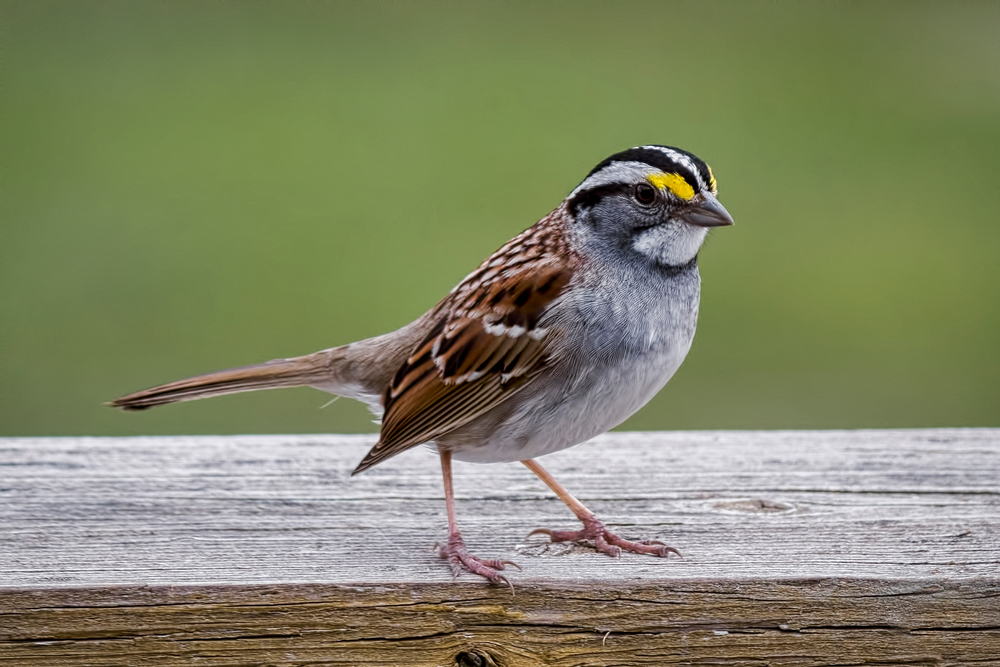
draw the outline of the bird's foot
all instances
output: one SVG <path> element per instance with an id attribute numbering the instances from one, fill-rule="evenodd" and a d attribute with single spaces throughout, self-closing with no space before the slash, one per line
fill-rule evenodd
<path id="1" fill-rule="evenodd" d="M 483 559 L 469 553 L 460 533 L 456 532 L 449 535 L 449 539 L 447 545 L 435 544 L 440 557 L 448 561 L 451 567 L 453 576 L 458 577 L 463 570 L 483 577 L 496 585 L 505 584 L 514 592 L 513 586 L 507 578 L 498 573 L 508 565 L 521 569 L 514 561 L 494 559 Z"/>
<path id="2" fill-rule="evenodd" d="M 531 532 L 528 536 L 536 534 L 547 534 L 552 542 L 592 542 L 596 549 L 612 557 L 619 557 L 622 551 L 666 557 L 671 553 L 681 556 L 678 550 L 661 542 L 651 540 L 635 542 L 624 539 L 607 529 L 601 521 L 593 516 L 581 520 L 584 525 L 583 530 L 573 531 L 564 531 L 544 529 L 537 529 Z"/>

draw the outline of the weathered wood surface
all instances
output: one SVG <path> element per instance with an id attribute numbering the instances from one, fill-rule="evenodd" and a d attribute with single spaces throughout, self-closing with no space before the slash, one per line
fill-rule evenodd
<path id="1" fill-rule="evenodd" d="M 682 560 L 626 555 L 616 560 L 583 548 L 549 544 L 524 536 L 535 527 L 575 528 L 573 516 L 522 466 L 456 464 L 459 521 L 471 549 L 479 555 L 517 560 L 525 570 L 511 573 L 517 596 L 467 575 L 454 580 L 431 546 L 445 536 L 446 523 L 437 458 L 422 449 L 409 452 L 353 479 L 348 474 L 374 440 L 369 436 L 269 436 L 154 438 L 0 439 L 0 664 L 33 665 L 497 665 L 1000 665 L 1000 429 L 914 431 L 619 433 L 544 459 L 552 473 L 626 537 L 662 539 L 682 551 Z"/>

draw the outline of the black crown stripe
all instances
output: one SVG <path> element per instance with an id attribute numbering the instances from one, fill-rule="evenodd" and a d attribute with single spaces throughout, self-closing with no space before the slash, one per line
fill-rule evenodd
<path id="1" fill-rule="evenodd" d="M 642 162 L 667 173 L 678 173 L 697 192 L 710 183 L 711 177 L 708 167 L 701 159 L 689 152 L 674 147 L 664 146 L 655 147 L 636 147 L 615 154 L 602 161 L 587 174 L 588 178 L 614 162 Z M 656 148 L 662 148 L 682 154 L 688 157 L 698 170 L 700 179 L 691 172 L 688 167 L 674 160 L 666 153 Z"/>

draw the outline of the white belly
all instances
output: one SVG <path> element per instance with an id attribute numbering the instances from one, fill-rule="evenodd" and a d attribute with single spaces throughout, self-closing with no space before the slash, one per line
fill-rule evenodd
<path id="1" fill-rule="evenodd" d="M 534 458 L 580 444 L 620 424 L 646 404 L 666 383 L 680 366 L 691 344 L 690 339 L 629 363 L 622 363 L 606 368 L 596 367 L 579 379 L 575 388 L 560 395 L 548 392 L 548 387 L 531 388 L 522 393 L 516 409 L 506 411 L 501 421 L 488 424 L 488 432 L 474 427 L 466 434 L 471 437 L 443 438 L 441 444 L 452 448 L 454 457 L 459 460 L 477 462 L 507 462 Z"/>
<path id="2" fill-rule="evenodd" d="M 666 384 L 680 366 L 690 346 L 690 342 L 682 348 L 673 347 L 654 357 L 646 357 L 641 360 L 604 373 L 603 377 L 588 390 L 565 402 L 551 423 L 539 424 L 519 454 L 520 458 L 540 456 L 582 443 L 619 425 L 638 411 Z"/>

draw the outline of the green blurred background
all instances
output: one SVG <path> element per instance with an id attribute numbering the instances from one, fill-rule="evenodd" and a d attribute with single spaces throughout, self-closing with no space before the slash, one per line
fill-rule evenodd
<path id="1" fill-rule="evenodd" d="M 492 250 L 551 210 L 598 160 L 637 143 L 667 143 L 691 150 L 711 163 L 736 226 L 715 232 L 702 253 L 702 317 L 694 348 L 676 378 L 625 429 L 806 428 L 1000 426 L 1000 3 L 234 3 L 6 3 L 2 5 L 0 260 L 0 434 L 9 435 L 324 432 L 374 431 L 364 407 L 307 389 L 254 393 L 126 415 L 101 404 L 118 395 L 192 374 L 308 352 L 394 329 L 425 311 Z"/>

